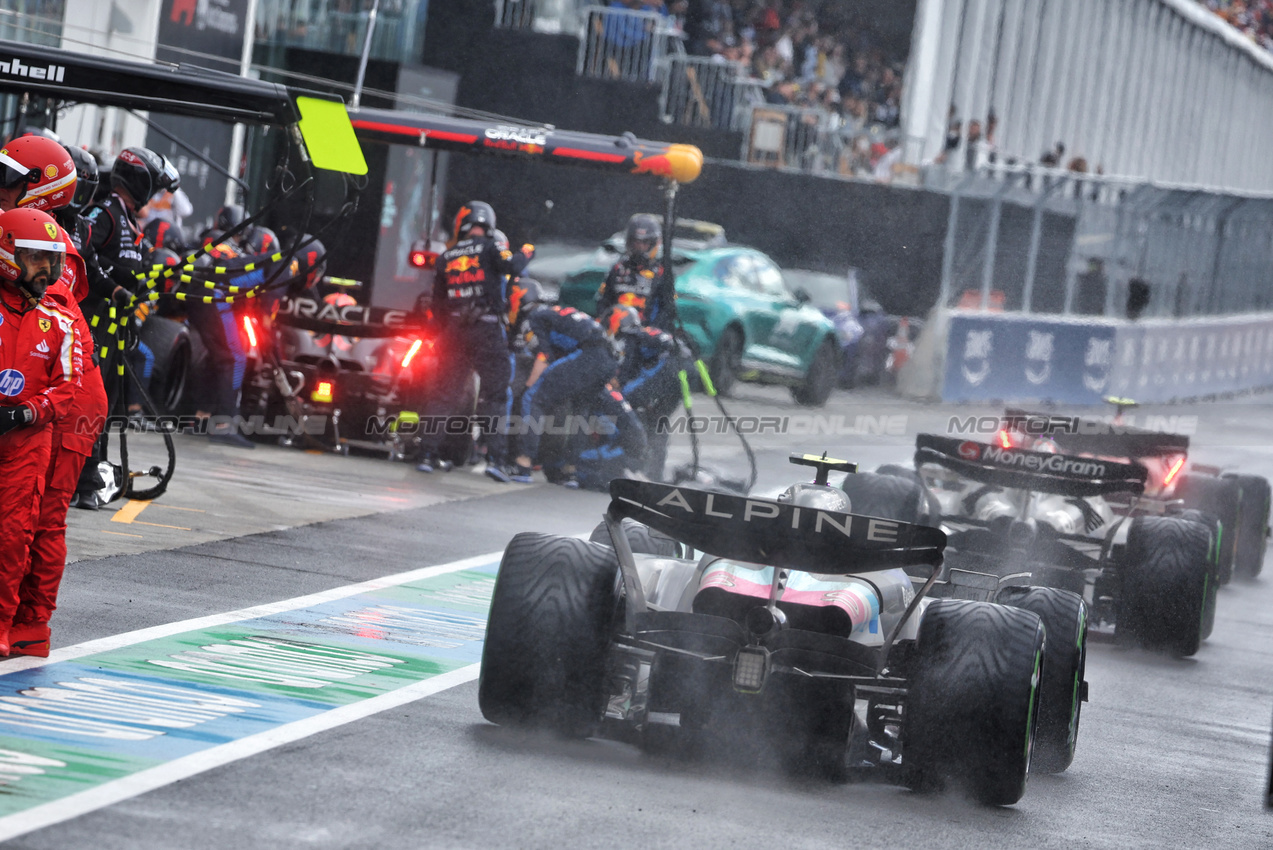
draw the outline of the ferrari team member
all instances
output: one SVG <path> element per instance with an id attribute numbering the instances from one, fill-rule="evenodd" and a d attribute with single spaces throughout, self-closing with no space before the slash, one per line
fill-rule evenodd
<path id="1" fill-rule="evenodd" d="M 54 436 L 53 421 L 66 413 L 80 382 L 83 352 L 75 331 L 74 317 L 46 290 L 62 276 L 69 247 L 64 232 L 46 212 L 19 208 L 0 213 L 0 345 L 0 468 L 5 472 L 0 478 L 0 653 L 9 654 L 12 641 L 39 654 L 48 648 L 47 622 L 15 621 L 21 605 L 20 589 L 28 573 L 32 545 L 50 465 L 50 453 Z M 34 605 L 23 608 L 24 617 L 34 614 Z"/>
<path id="2" fill-rule="evenodd" d="M 637 467 L 646 450 L 644 430 L 622 395 L 612 387 L 619 363 L 606 330 L 594 319 L 572 308 L 540 305 L 531 310 L 526 320 L 536 357 L 521 404 L 522 417 L 532 422 L 564 413 L 577 413 L 611 423 L 609 428 L 597 429 L 598 444 L 580 449 L 577 439 L 569 441 L 570 448 L 560 483 L 571 488 L 604 488 L 612 477 L 620 477 L 627 469 Z M 534 461 L 539 449 L 539 428 L 528 428 L 522 438 L 521 451 L 513 471 L 514 480 L 530 483 Z"/>
<path id="3" fill-rule="evenodd" d="M 63 226 L 59 239 L 69 243 L 62 277 L 44 291 L 73 319 L 77 341 L 81 345 L 83 370 L 80 385 L 72 395 L 67 412 L 53 423 L 50 460 L 34 536 L 30 547 L 31 559 L 20 589 L 20 603 L 11 644 L 12 653 L 47 656 L 49 648 L 47 625 L 54 608 L 66 557 L 66 515 L 87 459 L 91 456 L 107 413 L 106 395 L 93 349 L 91 334 L 78 303 L 88 292 L 88 271 L 68 231 Z M 44 211 L 65 218 L 68 211 L 73 215 L 74 199 L 80 196 L 77 161 L 68 150 L 47 138 L 25 135 L 6 146 L 7 155 L 38 177 L 29 181 L 16 203 L 18 208 Z M 10 193 L 0 193 L 0 212 L 9 210 Z"/>
<path id="4" fill-rule="evenodd" d="M 619 371 L 619 384 L 624 398 L 635 410 L 645 429 L 648 447 L 644 473 L 653 480 L 662 480 L 669 439 L 665 429 L 659 427 L 661 420 L 671 415 L 682 398 L 678 373 L 682 363 L 691 355 L 684 345 L 669 333 L 653 327 L 641 326 L 635 308 L 616 306 L 601 321 L 618 343 L 622 358 Z"/>
<path id="5" fill-rule="evenodd" d="M 475 411 L 483 429 L 487 447 L 486 475 L 505 484 L 512 480 L 505 466 L 506 441 L 501 424 L 509 414 L 511 366 L 504 322 L 507 309 L 504 290 L 506 278 L 518 276 L 533 254 L 532 246 L 523 246 L 516 260 L 509 250 L 500 251 L 494 240 L 496 217 L 492 206 L 480 201 L 471 201 L 457 212 L 454 231 L 458 241 L 438 258 L 429 315 L 438 330 L 436 344 L 439 350 L 446 353 L 448 368 L 439 374 L 439 386 L 428 408 L 429 417 L 463 415 L 462 397 L 471 374 L 476 371 L 481 382 Z M 452 464 L 438 456 L 444 429 L 430 426 L 421 437 L 419 471 L 450 470 Z"/>
<path id="6" fill-rule="evenodd" d="M 65 230 L 74 250 L 68 252 L 82 272 L 74 279 L 72 297 L 80 312 L 95 316 L 114 286 L 101 270 L 88 241 L 89 225 L 80 213 L 89 205 L 98 185 L 99 175 L 96 159 L 84 149 L 76 147 L 64 148 L 49 135 L 29 134 L 9 142 L 4 149 L 7 155 L 30 172 L 24 189 L 13 191 L 14 187 L 0 188 L 0 211 L 19 206 L 42 210 L 50 213 Z M 105 459 L 104 445 L 100 451 L 94 450 L 83 465 L 79 483 L 70 505 L 96 511 L 102 504 L 97 494 L 105 486 L 98 469 L 98 462 Z M 86 384 L 92 397 L 105 403 L 104 390 L 99 397 L 96 390 L 102 387 L 102 375 L 96 368 L 96 347 L 88 334 L 81 336 L 85 351 Z M 73 162 L 73 175 L 66 165 L 67 157 Z"/>
<path id="7" fill-rule="evenodd" d="M 625 254 L 614 264 L 597 293 L 595 315 L 602 316 L 614 305 L 635 307 L 643 325 L 669 329 L 676 325 L 675 287 L 659 259 L 662 240 L 662 228 L 658 218 L 649 214 L 635 214 L 628 221 L 625 236 Z"/>

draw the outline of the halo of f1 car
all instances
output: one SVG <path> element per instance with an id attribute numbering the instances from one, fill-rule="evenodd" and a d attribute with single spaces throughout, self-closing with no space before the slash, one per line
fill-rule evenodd
<path id="1" fill-rule="evenodd" d="M 829 471 L 854 473 L 855 465 L 823 456 L 792 456 L 817 470 L 814 482 L 794 485 L 776 500 L 630 480 L 613 480 L 609 510 L 591 541 L 534 533 L 518 534 L 505 551 L 495 586 L 481 668 L 479 703 L 484 716 L 495 723 L 543 728 L 567 735 L 599 734 L 652 747 L 691 748 L 725 738 L 733 749 L 754 741 L 775 751 L 791 770 L 832 776 L 865 773 L 921 790 L 960 784 L 982 803 L 1014 804 L 1024 792 L 1041 715 L 1049 698 L 1042 681 L 1046 648 L 1044 619 L 1019 594 L 1003 605 L 978 575 L 941 567 L 947 535 L 931 525 L 883 518 L 851 506 L 845 490 L 826 484 Z M 1044 591 L 1041 596 L 1069 596 L 1069 591 Z"/>

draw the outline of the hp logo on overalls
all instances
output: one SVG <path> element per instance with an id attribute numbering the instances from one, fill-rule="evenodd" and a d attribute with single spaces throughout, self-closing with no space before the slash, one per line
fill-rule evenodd
<path id="1" fill-rule="evenodd" d="M 24 390 L 25 382 L 25 377 L 20 371 L 12 369 L 6 369 L 0 372 L 0 395 L 8 397 L 16 396 Z"/>

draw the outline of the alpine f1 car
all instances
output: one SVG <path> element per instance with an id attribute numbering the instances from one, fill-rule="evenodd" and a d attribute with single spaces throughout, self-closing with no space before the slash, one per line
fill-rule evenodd
<path id="1" fill-rule="evenodd" d="M 853 471 L 855 465 L 812 455 L 792 459 L 818 468 L 814 483 L 794 485 L 776 500 L 630 480 L 614 480 L 602 533 L 590 541 L 537 533 L 517 534 L 504 553 L 492 600 L 480 674 L 479 703 L 484 716 L 497 724 L 540 728 L 571 736 L 599 734 L 645 746 L 673 743 L 679 751 L 723 743 L 732 753 L 776 752 L 789 769 L 837 777 L 861 770 L 920 790 L 960 784 L 984 804 L 1010 805 L 1021 797 L 1026 785 L 1040 704 L 1046 630 L 1037 613 L 991 602 L 979 576 L 954 569 L 939 577 L 946 537 L 938 528 L 851 513 L 845 491 L 827 485 L 828 471 Z"/>

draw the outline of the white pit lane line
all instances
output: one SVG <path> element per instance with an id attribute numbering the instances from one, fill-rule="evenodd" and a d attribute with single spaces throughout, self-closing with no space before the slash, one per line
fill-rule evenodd
<path id="1" fill-rule="evenodd" d="M 0 818 L 0 842 L 39 829 L 57 824 L 210 770 L 366 717 L 406 704 L 477 679 L 480 665 L 471 663 L 380 695 L 331 709 L 319 714 L 197 752 Z M 52 651 L 48 658 L 22 658 L 0 664 L 0 680 L 12 673 L 89 656 L 179 634 L 307 608 L 373 591 L 397 586 L 453 572 L 498 564 L 503 552 L 498 552 L 405 572 L 279 602 L 124 633 Z"/>

